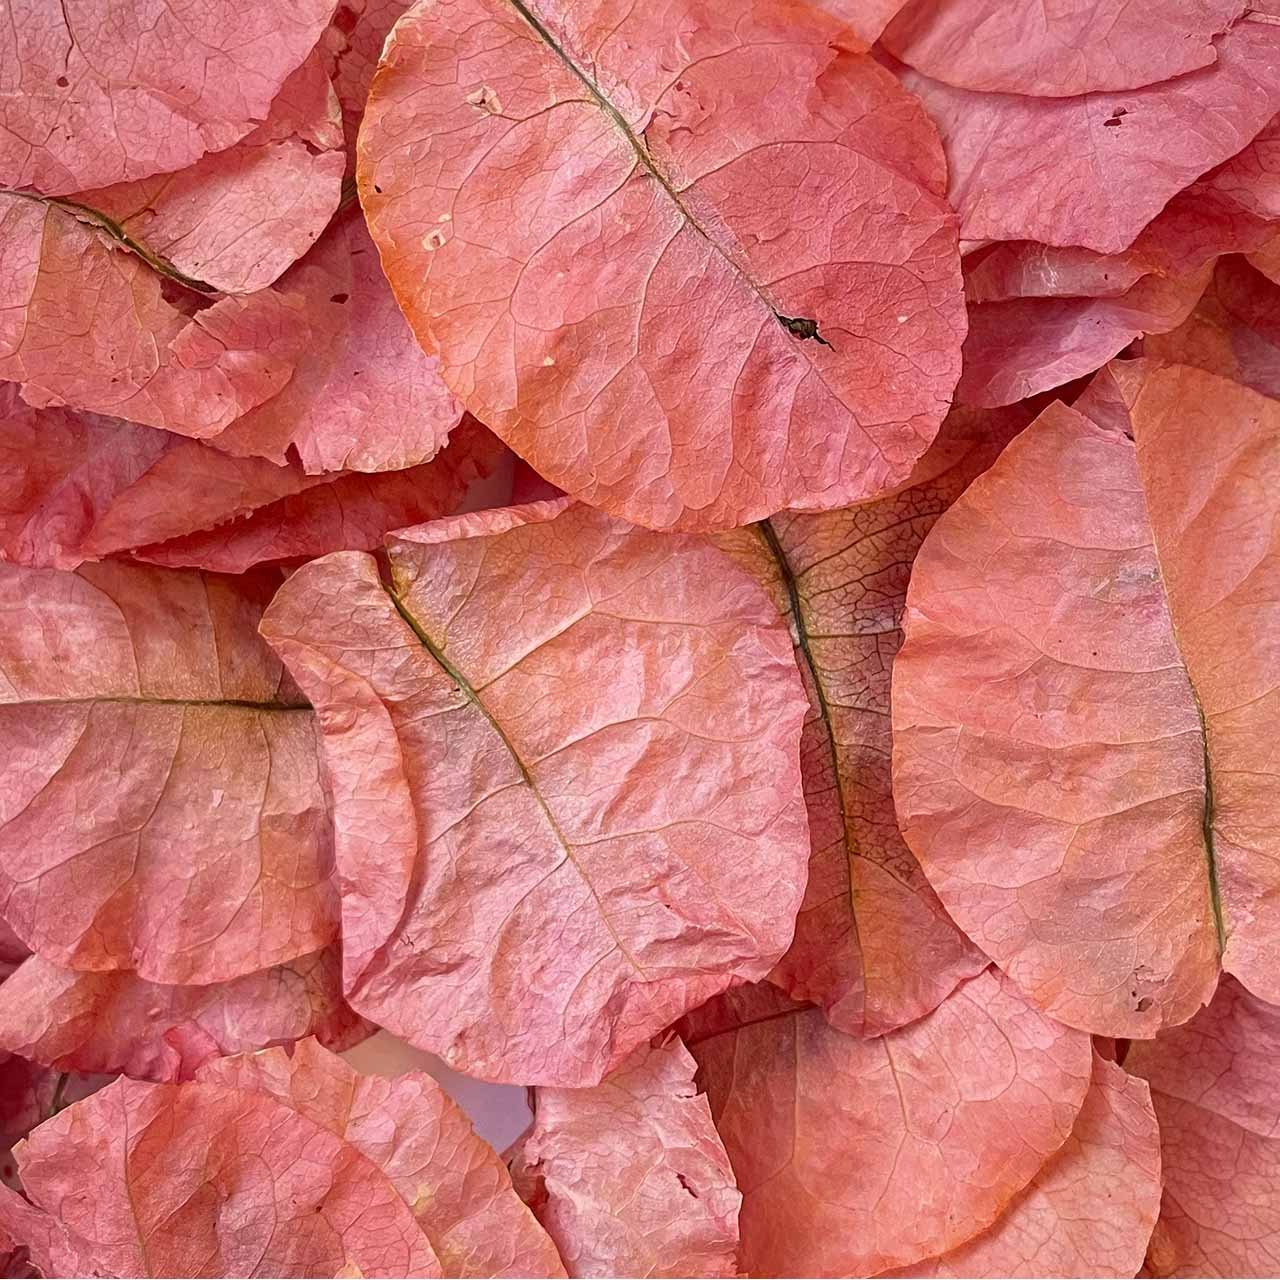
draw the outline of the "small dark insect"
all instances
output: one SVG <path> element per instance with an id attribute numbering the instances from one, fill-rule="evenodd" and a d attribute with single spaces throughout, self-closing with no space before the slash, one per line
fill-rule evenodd
<path id="1" fill-rule="evenodd" d="M 799 317 L 789 317 L 777 314 L 778 321 L 793 335 L 803 340 L 812 340 L 830 348 L 831 344 L 821 336 L 817 323 L 814 319 Z"/>

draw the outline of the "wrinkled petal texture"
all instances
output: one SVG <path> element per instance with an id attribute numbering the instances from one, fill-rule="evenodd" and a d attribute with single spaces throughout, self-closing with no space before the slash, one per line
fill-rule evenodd
<path id="1" fill-rule="evenodd" d="M 21 400 L 15 383 L 0 384 L 0 559 L 17 564 L 66 569 L 74 568 L 85 558 L 81 550 L 84 541 L 106 515 L 116 494 L 144 475 L 180 439 L 165 432 L 64 409 L 33 409 Z"/>
<path id="2" fill-rule="evenodd" d="M 1252 265 L 1274 283 L 1280 284 L 1280 233 L 1266 242 L 1255 251 L 1249 254 L 1248 259 Z"/>
<path id="3" fill-rule="evenodd" d="M 1186 320 L 1201 296 L 1210 276 L 1208 267 L 1196 275 L 1168 277 L 1145 273 L 1132 287 L 1113 297 L 1022 297 L 970 306 L 970 328 L 965 344 L 965 369 L 956 393 L 957 403 L 980 407 L 1009 405 L 1093 373 L 1137 338 L 1175 328 Z"/>
<path id="4" fill-rule="evenodd" d="M 1037 297 L 1113 298 L 1126 293 L 1147 274 L 1190 277 L 1222 254 L 1261 251 L 1275 235 L 1275 219 L 1280 218 L 1280 118 L 1274 118 L 1247 147 L 1174 196 L 1127 250 L 1109 255 L 1074 246 L 1050 246 L 1031 241 L 996 241 L 967 256 L 964 263 L 966 294 L 972 312 L 974 304 Z M 972 351 L 966 349 L 966 363 L 972 363 Z"/>
<path id="5" fill-rule="evenodd" d="M 262 629 L 320 712 L 335 806 L 348 996 L 354 1008 L 463 1071 L 489 1079 L 579 1086 L 596 1083 L 636 1046 L 730 983 L 764 977 L 788 945 L 804 885 L 809 843 L 797 754 L 805 701 L 785 628 L 765 593 L 724 555 L 699 538 L 654 536 L 565 500 L 455 518 L 404 532 L 390 543 L 393 590 L 384 589 L 371 557 L 343 553 L 311 563 L 289 579 L 263 619 Z"/>
<path id="6" fill-rule="evenodd" d="M 48 1233 L 93 1260 L 91 1274 L 120 1277 L 327 1276 L 359 1274 L 370 1277 L 437 1276 L 443 1274 L 431 1246 L 387 1174 L 342 1137 L 270 1095 L 213 1084 L 152 1084 L 122 1079 L 41 1125 L 18 1153 L 24 1193 L 41 1214 L 13 1212 L 11 1198 L 0 1196 L 0 1222 L 26 1243 L 32 1233 L 19 1225 L 25 1216 L 44 1217 Z"/>
<path id="7" fill-rule="evenodd" d="M 732 1016 L 702 1013 L 689 1022 L 710 1021 L 706 1038 L 695 1028 L 685 1032 L 743 1195 L 741 1266 L 748 1275 L 865 1276 L 947 1251 L 989 1226 L 1068 1138 L 1089 1086 L 1091 1052 L 1088 1037 L 1051 1021 L 1029 1006 L 1008 981 L 989 970 L 963 985 L 926 1018 L 876 1040 L 847 1037 L 829 1026 L 818 1009 L 785 1009 L 749 989 L 722 997 Z"/>
<path id="8" fill-rule="evenodd" d="M 221 982 L 314 952 L 333 938 L 332 835 L 313 715 L 254 628 L 279 579 L 271 573 L 233 580 L 118 565 L 98 565 L 67 573 L 0 566 L 0 746 L 9 783 L 0 802 L 0 913 L 33 951 L 56 964 L 91 970 L 127 969 L 158 983 Z"/>
<path id="9" fill-rule="evenodd" d="M 353 159 L 356 137 L 385 40 L 397 20 L 412 4 L 414 0 L 340 0 L 329 33 L 335 45 L 332 78 L 342 111 Z"/>
<path id="10" fill-rule="evenodd" d="M 815 4 L 838 19 L 868 48 L 874 45 L 894 17 L 903 7 L 907 0 L 812 0 Z"/>
<path id="11" fill-rule="evenodd" d="M 782 513 L 770 521 L 717 537 L 717 543 L 756 575 L 790 619 L 796 641 L 796 658 L 811 698 L 801 750 L 812 845 L 808 885 L 797 923 L 795 941 L 771 977 L 793 997 L 822 1004 L 832 1025 L 851 1034 L 882 1034 L 928 1013 L 960 983 L 988 964 L 949 919 L 898 831 L 891 789 L 889 699 L 893 659 L 901 640 L 899 625 L 913 556 L 938 516 L 994 458 L 1031 415 L 1011 410 L 1001 415 L 952 413 L 909 485 L 891 496 L 830 513 Z"/>
<path id="12" fill-rule="evenodd" d="M 1023 1276 L 1073 1280 L 1081 1276 L 1127 1278 L 1138 1274 L 1159 1210 L 1161 1194 L 1160 1135 L 1149 1091 L 1144 1083 L 1095 1054 L 1092 1081 L 1070 1137 L 993 1227 L 947 1255 L 890 1275 L 946 1278 Z"/>
<path id="13" fill-rule="evenodd" d="M 454 513 L 472 482 L 493 472 L 504 451 L 500 441 L 472 419 L 455 433 L 453 444 L 428 464 L 372 475 L 346 473 L 327 478 L 315 477 L 301 492 L 264 505 L 233 525 L 203 530 L 165 542 L 133 548 L 134 558 L 171 567 L 198 567 L 225 573 L 239 573 L 258 563 L 323 555 L 336 550 L 375 549 L 392 530 Z"/>
<path id="14" fill-rule="evenodd" d="M 439 354 L 443 378 L 468 407 L 559 488 L 635 523 L 661 529 L 731 527 L 789 506 L 832 508 L 900 484 L 935 434 L 957 378 L 964 325 L 954 217 L 944 201 L 945 167 L 936 135 L 919 104 L 870 58 L 840 47 L 839 27 L 815 8 L 758 0 L 734 10 L 682 0 L 633 7 L 618 0 L 542 0 L 527 11 L 508 0 L 424 0 L 400 20 L 389 39 L 360 136 L 359 191 L 388 276 L 424 347 Z"/>
<path id="15" fill-rule="evenodd" d="M 1035 96 L 1068 97 L 1097 91 L 1135 89 L 1211 65 L 1217 59 L 1212 38 L 1226 31 L 1247 9 L 1246 0 L 1148 0 L 1139 6 L 1124 0 L 1052 0 L 912 0 L 884 34 L 884 45 L 899 59 L 932 78 L 964 89 Z"/>
<path id="16" fill-rule="evenodd" d="M 1144 1274 L 1155 1276 L 1266 1276 L 1280 1269 L 1280 1117 L 1275 1086 L 1275 1066 L 1280 1050 L 1280 1011 L 1256 998 L 1226 977 L 1212 1003 L 1191 1022 L 1149 1044 L 1134 1044 L 1125 1066 L 1149 1082 L 1159 1122 L 1163 1152 L 1164 1192 L 1160 1218 L 1152 1238 Z"/>
<path id="17" fill-rule="evenodd" d="M 333 13 L 335 0 L 202 0 L 174 8 L 161 0 L 104 0 L 72 5 L 49 4 L 46 0 L 16 0 L 9 8 L 0 50 L 6 73 L 0 92 L 0 185 L 59 195 L 185 168 L 206 153 L 229 147 L 267 117 L 273 98 L 315 45 Z"/>
<path id="18" fill-rule="evenodd" d="M 166 299 L 161 278 L 137 256 L 112 247 L 107 237 L 61 208 L 17 196 L 0 194 L 0 377 L 21 383 L 24 400 L 35 406 L 69 405 L 196 437 L 213 435 L 284 387 L 307 340 L 307 319 L 280 294 L 266 289 L 247 298 L 228 297 L 190 314 Z"/>
<path id="19" fill-rule="evenodd" d="M 124 234 L 180 274 L 226 293 L 248 293 L 269 285 L 313 246 L 338 207 L 345 164 L 344 142 L 339 103 L 316 52 L 287 80 L 266 121 L 235 146 L 210 154 L 181 171 L 77 194 L 73 201 L 110 218 Z"/>
<path id="20" fill-rule="evenodd" d="M 38 956 L 26 960 L 0 988 L 0 1047 L 60 1071 L 125 1074 L 135 1078 L 166 1082 L 187 1080 L 211 1057 L 251 1051 L 313 1035 L 335 1050 L 349 1048 L 370 1030 L 346 1005 L 341 995 L 341 959 L 334 947 L 277 967 L 227 982 L 196 986 L 163 986 L 124 971 L 89 973 L 62 968 Z"/>
<path id="21" fill-rule="evenodd" d="M 1142 346 L 1146 356 L 1195 366 L 1234 380 L 1272 398 L 1280 398 L 1280 288 L 1243 258 L 1227 258 L 1218 264 L 1211 286 L 1186 322 L 1167 334 L 1149 337 Z"/>
<path id="22" fill-rule="evenodd" d="M 978 93 L 952 87 L 905 69 L 902 82 L 922 99 L 941 131 L 950 168 L 950 198 L 960 216 L 962 238 L 976 240 L 1031 240 L 1051 245 L 1077 245 L 1112 254 L 1127 248 L 1171 198 L 1205 172 L 1245 148 L 1280 108 L 1280 24 L 1247 17 L 1219 42 L 1217 61 L 1210 67 L 1145 88 L 1058 99 Z M 1151 6 L 1133 6 L 1134 13 L 1145 14 Z"/>
<path id="23" fill-rule="evenodd" d="M 438 1257 L 446 1277 L 562 1277 L 565 1273 L 555 1246 L 514 1191 L 508 1171 L 495 1151 L 476 1136 L 466 1115 L 431 1076 L 410 1071 L 393 1079 L 363 1076 L 312 1041 L 302 1041 L 290 1055 L 280 1049 L 212 1062 L 202 1069 L 198 1080 L 269 1095 L 336 1135 L 379 1167 L 411 1209 Z"/>
<path id="24" fill-rule="evenodd" d="M 237 455 L 261 455 L 283 464 L 294 451 L 308 474 L 344 470 L 367 472 L 403 469 L 432 459 L 461 418 L 462 408 L 441 380 L 437 358 L 426 354 L 418 345 L 388 286 L 359 210 L 354 207 L 337 218 L 311 254 L 280 282 L 280 289 L 305 313 L 311 329 L 309 346 L 299 357 L 293 377 L 278 395 L 248 412 L 215 439 L 216 447 Z"/>
<path id="25" fill-rule="evenodd" d="M 705 1098 L 694 1090 L 695 1062 L 677 1036 L 657 1047 L 643 1046 L 596 1088 L 576 1090 L 539 1088 L 534 1095 L 535 1123 L 520 1152 L 524 1176 L 537 1180 L 537 1215 L 557 1244 L 571 1277 L 737 1277 L 738 1219 L 741 1197 Z"/>
<path id="26" fill-rule="evenodd" d="M 1196 369 L 1173 367 L 1151 371 L 1131 398 L 1131 439 L 1060 406 L 1049 410 L 939 522 L 916 562 L 894 683 L 895 791 L 904 833 L 947 908 L 966 932 L 1054 1016 L 1102 1034 L 1147 1036 L 1190 1017 L 1211 995 L 1221 963 L 1263 996 L 1277 998 L 1276 781 L 1276 650 L 1276 495 L 1280 488 L 1280 405 Z"/>
<path id="27" fill-rule="evenodd" d="M 256 457 L 235 457 L 203 443 L 113 419 L 59 409 L 33 410 L 17 398 L 12 384 L 0 385 L 0 559 L 37 567 L 74 568 L 82 562 L 125 553 L 151 563 L 237 573 L 259 563 L 320 555 L 339 549 L 374 549 L 391 530 L 453 513 L 473 481 L 492 473 L 505 453 L 502 443 L 471 419 L 454 433 L 452 446 L 426 464 L 369 476 L 344 472 L 307 475 L 297 460 L 283 466 Z"/>

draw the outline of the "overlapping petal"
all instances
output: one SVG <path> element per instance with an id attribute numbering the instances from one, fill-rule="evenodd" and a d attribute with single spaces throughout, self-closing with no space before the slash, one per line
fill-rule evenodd
<path id="1" fill-rule="evenodd" d="M 421 342 L 440 357 L 442 376 L 467 407 L 561 489 L 636 523 L 659 529 L 732 527 L 786 506 L 837 507 L 901 483 L 937 431 L 956 380 L 964 325 L 954 219 L 943 198 L 945 168 L 937 137 L 922 110 L 873 60 L 844 46 L 838 24 L 810 5 L 755 0 L 740 11 L 681 0 L 661 4 L 425 0 L 400 18 L 388 41 L 360 134 L 360 194 L 388 276 Z"/>
<path id="2" fill-rule="evenodd" d="M 427 524 L 391 540 L 389 590 L 371 557 L 342 553 L 311 563 L 290 578 L 263 619 L 263 630 L 320 712 L 334 797 L 348 997 L 358 1011 L 473 1075 L 519 1083 L 594 1084 L 639 1045 L 696 1004 L 735 982 L 763 977 L 789 945 L 805 880 L 808 839 L 797 747 L 806 704 L 784 626 L 768 596 L 724 555 L 701 539 L 648 534 L 566 499 Z"/>

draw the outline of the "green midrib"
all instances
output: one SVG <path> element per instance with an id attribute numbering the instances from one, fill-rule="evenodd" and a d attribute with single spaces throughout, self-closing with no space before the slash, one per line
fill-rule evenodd
<path id="1" fill-rule="evenodd" d="M 227 708 L 282 712 L 311 712 L 314 708 L 308 703 L 293 703 L 239 699 L 207 699 L 155 698 L 140 696 L 103 695 L 68 698 L 44 698 L 20 699 L 9 702 L 0 700 L 0 709 L 6 706 L 25 707 L 91 705 L 117 705 Z"/>
<path id="2" fill-rule="evenodd" d="M 583 85 L 627 141 L 645 170 L 665 191 L 687 223 L 769 309 L 779 324 L 797 339 L 815 341 L 824 346 L 831 346 L 821 335 L 815 318 L 785 316 L 774 304 L 759 285 L 735 262 L 687 207 L 681 196 L 655 162 L 644 143 L 635 133 L 620 112 L 588 74 L 568 54 L 528 5 L 521 0 L 508 0 L 512 7 L 564 65 Z"/>
<path id="3" fill-rule="evenodd" d="M 776 564 L 779 575 L 787 592 L 796 635 L 796 649 L 801 655 L 811 678 L 824 728 L 839 811 L 841 834 L 850 871 L 849 897 L 850 915 L 855 936 L 859 933 L 853 894 L 852 861 L 858 854 L 850 836 L 850 824 L 841 777 L 840 764 L 830 707 L 812 652 L 798 585 L 785 552 L 770 521 L 766 519 L 758 522 L 758 526 Z"/>
<path id="4" fill-rule="evenodd" d="M 518 771 L 523 782 L 544 816 L 549 828 L 594 901 L 601 920 L 613 938 L 619 951 L 642 978 L 649 976 L 622 941 L 607 914 L 595 888 L 575 854 L 571 844 L 516 748 L 468 679 L 451 661 L 420 625 L 397 591 L 384 585 L 386 592 L 398 614 L 425 650 L 466 698 L 480 713 L 507 750 Z"/>

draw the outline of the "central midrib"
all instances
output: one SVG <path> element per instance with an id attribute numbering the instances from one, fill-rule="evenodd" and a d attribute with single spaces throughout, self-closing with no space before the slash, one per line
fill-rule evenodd
<path id="1" fill-rule="evenodd" d="M 229 708 L 281 712 L 311 712 L 314 708 L 308 703 L 267 702 L 248 699 L 159 698 L 124 695 L 92 695 L 82 697 L 21 699 L 10 702 L 0 701 L 0 709 L 6 706 L 23 707 L 93 705 L 163 706 Z"/>
<path id="2" fill-rule="evenodd" d="M 1134 465 L 1138 478 L 1147 525 L 1151 532 L 1151 547 L 1167 609 L 1170 631 L 1193 701 L 1200 727 L 1203 756 L 1204 782 L 1204 798 L 1202 814 L 1202 841 L 1206 858 L 1209 893 L 1219 957 L 1225 953 L 1227 931 L 1224 918 L 1216 857 L 1213 826 L 1215 811 L 1208 729 L 1203 709 L 1180 638 L 1154 522 L 1151 517 L 1146 486 L 1136 442 L 1130 434 Z M 1137 407 L 1136 400 L 1129 410 L 1130 424 Z"/>
<path id="3" fill-rule="evenodd" d="M 65 197 L 44 197 L 33 192 L 10 188 L 0 188 L 0 195 L 7 195 L 27 200 L 61 212 L 78 222 L 92 226 L 108 235 L 158 273 L 193 291 L 206 295 L 216 292 L 214 286 L 185 274 L 164 256 L 148 248 L 125 231 L 122 225 L 100 210 Z"/>
<path id="4" fill-rule="evenodd" d="M 760 298 L 780 325 L 793 336 L 801 340 L 812 340 L 829 347 L 829 343 L 821 335 L 816 318 L 786 316 L 777 307 L 761 286 L 744 271 L 690 211 L 681 196 L 654 161 L 647 148 L 622 115 L 591 77 L 575 62 L 531 9 L 521 0 L 507 0 L 513 8 L 572 74 L 580 81 L 630 145 L 642 166 L 667 194 L 689 226 L 706 241 L 712 249 L 747 287 Z"/>
<path id="5" fill-rule="evenodd" d="M 798 585 L 785 552 L 770 521 L 766 519 L 758 524 L 765 542 L 776 563 L 779 574 L 788 595 L 796 632 L 796 649 L 801 655 L 811 677 L 825 731 L 839 811 L 842 841 L 844 845 L 849 874 L 849 905 L 853 931 L 861 952 L 860 934 L 853 896 L 853 877 L 852 860 L 858 855 L 850 836 L 850 827 L 841 777 L 840 765 L 830 708 L 811 650 Z"/>
<path id="6" fill-rule="evenodd" d="M 550 829 L 596 904 L 598 914 L 613 938 L 619 950 L 639 976 L 647 980 L 648 976 L 618 935 L 591 881 L 573 851 L 573 847 L 562 829 L 521 757 L 501 726 L 480 697 L 474 686 L 430 638 L 395 590 L 384 587 L 396 611 L 425 650 L 460 691 L 485 719 L 507 751 L 519 772 L 522 781 L 541 810 Z"/>

